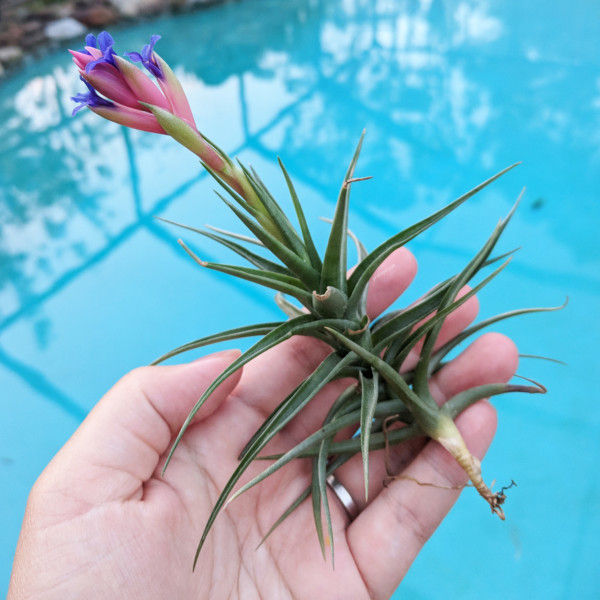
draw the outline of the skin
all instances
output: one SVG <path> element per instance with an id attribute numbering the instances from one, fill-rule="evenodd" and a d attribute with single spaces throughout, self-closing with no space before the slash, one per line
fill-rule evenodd
<path id="1" fill-rule="evenodd" d="M 268 528 L 311 479 L 308 461 L 293 462 L 230 504 L 218 517 L 193 572 L 191 568 L 196 545 L 213 504 L 236 465 L 238 453 L 269 412 L 329 353 L 326 345 L 307 338 L 294 338 L 257 359 L 226 381 L 205 404 L 177 450 L 164 478 L 159 474 L 168 448 L 194 402 L 212 381 L 238 355 L 237 351 L 220 352 L 188 364 L 139 368 L 125 376 L 100 401 L 39 477 L 31 492 L 16 553 L 8 600 L 94 597 L 140 599 L 188 598 L 367 599 L 390 598 L 418 553 L 459 496 L 467 478 L 449 454 L 434 441 L 415 440 L 393 449 L 389 460 L 400 477 L 384 488 L 385 463 L 382 451 L 371 453 L 369 500 L 365 501 L 361 457 L 356 456 L 336 473 L 362 509 L 352 523 L 335 496 L 330 494 L 335 544 L 335 569 L 321 557 L 309 499 L 291 515 L 258 550 L 256 546 Z M 498 334 L 485 334 L 432 378 L 431 391 L 439 403 L 469 386 L 508 381 L 516 369 L 518 354 L 513 342 Z M 405 248 L 392 254 L 375 274 L 370 286 L 368 309 L 372 318 L 384 310 L 408 287 L 416 272 L 416 261 Z M 319 425 L 332 401 L 351 381 L 331 383 L 268 447 L 269 452 L 283 452 Z M 465 411 L 456 422 L 470 450 L 481 459 L 492 440 L 496 425 L 495 410 L 483 400 Z M 474 297 L 447 319 L 438 344 L 456 335 L 474 319 L 479 305 Z M 250 468 L 243 482 L 264 468 L 260 463 Z M 412 478 L 442 487 L 420 486 Z M 406 363 L 415 363 L 416 353 Z"/>

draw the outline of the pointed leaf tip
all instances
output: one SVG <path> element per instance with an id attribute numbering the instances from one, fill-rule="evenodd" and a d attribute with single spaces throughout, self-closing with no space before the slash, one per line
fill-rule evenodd
<path id="1" fill-rule="evenodd" d="M 365 181 L 373 179 L 373 176 L 365 176 L 361 177 L 354 177 L 350 178 L 345 181 L 345 185 L 350 184 L 356 182 Z"/>
<path id="2" fill-rule="evenodd" d="M 547 361 L 564 366 L 568 365 L 569 364 L 561 360 L 550 357 L 540 355 L 530 354 L 519 354 L 519 358 L 526 358 L 542 360 Z"/>
<path id="3" fill-rule="evenodd" d="M 515 373 L 513 376 L 531 383 L 538 388 L 537 390 L 530 388 L 527 390 L 531 393 L 537 393 L 546 394 L 548 390 L 543 384 L 537 381 L 532 379 Z"/>
<path id="4" fill-rule="evenodd" d="M 177 242 L 195 262 L 201 266 L 206 267 L 209 263 L 201 259 L 184 243 L 182 239 L 178 239 Z"/>

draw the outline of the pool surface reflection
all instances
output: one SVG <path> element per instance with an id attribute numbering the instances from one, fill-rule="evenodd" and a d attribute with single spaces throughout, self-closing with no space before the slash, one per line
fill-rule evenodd
<path id="1" fill-rule="evenodd" d="M 550 392 L 544 396 L 498 398 L 499 431 L 485 463 L 486 474 L 519 482 L 508 498 L 506 524 L 496 520 L 469 489 L 420 556 L 397 594 L 399 598 L 594 598 L 600 583 L 594 552 L 600 532 L 600 486 L 594 476 L 600 453 L 598 430 L 600 415 L 596 400 L 600 257 L 597 230 L 600 214 L 600 8 L 596 2 L 542 2 L 314 0 L 243 0 L 193 13 L 120 27 L 113 32 L 120 52 L 141 47 L 153 32 L 163 36 L 157 49 L 173 65 L 187 92 L 201 130 L 229 152 L 252 164 L 279 197 L 287 197 L 274 158 L 281 155 L 296 184 L 322 244 L 328 229 L 317 217 L 330 215 L 346 165 L 363 126 L 367 135 L 357 174 L 375 177 L 353 190 L 350 224 L 370 249 L 403 226 L 431 212 L 510 163 L 521 160 L 524 164 L 410 245 L 421 266 L 410 300 L 466 262 L 526 184 L 526 196 L 505 237 L 503 249 L 523 246 L 507 272 L 480 296 L 482 317 L 520 306 L 560 304 L 568 293 L 570 306 L 560 313 L 530 316 L 496 328 L 514 337 L 522 352 L 553 356 L 567 362 L 568 367 L 523 359 L 518 372 L 545 382 Z M 159 223 L 155 217 L 240 230 L 215 197 L 195 158 L 166 137 L 126 130 L 85 112 L 71 119 L 71 97 L 81 86 L 65 49 L 34 61 L 0 84 L 0 463 L 1 498 L 0 593 L 6 586 L 28 490 L 41 470 L 105 390 L 125 372 L 186 341 L 217 330 L 280 317 L 270 294 L 195 266 L 176 243 L 180 232 Z M 185 236 L 208 259 L 232 261 L 228 253 L 207 241 Z"/>

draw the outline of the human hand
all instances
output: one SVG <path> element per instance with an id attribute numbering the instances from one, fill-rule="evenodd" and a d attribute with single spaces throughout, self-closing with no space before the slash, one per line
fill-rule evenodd
<path id="1" fill-rule="evenodd" d="M 237 465 L 237 455 L 265 418 L 317 365 L 329 351 L 326 345 L 308 337 L 293 338 L 259 357 L 221 385 L 202 408 L 180 444 L 164 477 L 159 473 L 169 447 L 193 404 L 216 376 L 239 355 L 236 351 L 224 351 L 184 365 L 139 368 L 127 375 L 106 394 L 40 476 L 30 495 L 13 568 L 8 600 L 94 597 L 98 599 L 285 598 L 389 598 L 424 544 L 456 501 L 467 475 L 438 443 L 414 440 L 391 449 L 389 460 L 400 477 L 383 487 L 386 469 L 383 451 L 371 452 L 369 504 L 365 504 L 362 459 L 357 455 L 335 473 L 359 506 L 361 512 L 352 523 L 334 495 L 330 497 L 336 557 L 335 569 L 322 558 L 314 528 L 310 500 L 306 501 L 257 549 L 258 542 L 289 504 L 310 483 L 310 463 L 296 460 L 232 502 L 216 520 L 193 573 L 191 566 L 198 539 L 218 494 Z M 507 381 L 515 372 L 518 356 L 514 344 L 504 336 L 492 333 L 483 336 L 431 378 L 431 391 L 440 402 L 466 388 L 487 383 Z M 416 261 L 405 248 L 390 255 L 372 278 L 367 307 L 372 318 L 387 308 L 410 284 L 416 271 Z M 331 383 L 273 440 L 268 452 L 282 452 L 319 426 L 332 402 L 349 380 Z M 481 459 L 495 431 L 495 410 L 483 400 L 461 414 L 456 422 L 471 452 Z M 438 346 L 456 335 L 475 318 L 478 306 L 474 296 L 447 318 L 438 340 Z M 259 462 L 249 469 L 252 478 L 265 466 Z M 417 485 L 414 480 L 435 485 Z M 407 362 L 417 361 L 414 353 Z"/>

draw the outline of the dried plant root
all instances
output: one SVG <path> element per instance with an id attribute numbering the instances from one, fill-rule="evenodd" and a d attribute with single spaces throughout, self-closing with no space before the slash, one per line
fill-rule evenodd
<path id="1" fill-rule="evenodd" d="M 483 480 L 481 470 L 481 464 L 479 460 L 469 452 L 463 439 L 453 422 L 451 422 L 457 434 L 447 437 L 443 436 L 436 439 L 455 459 L 467 474 L 473 485 L 482 497 L 487 501 L 491 508 L 492 512 L 499 516 L 500 519 L 505 520 L 504 512 L 501 507 L 506 498 L 502 491 L 498 493 L 493 493 Z"/>

